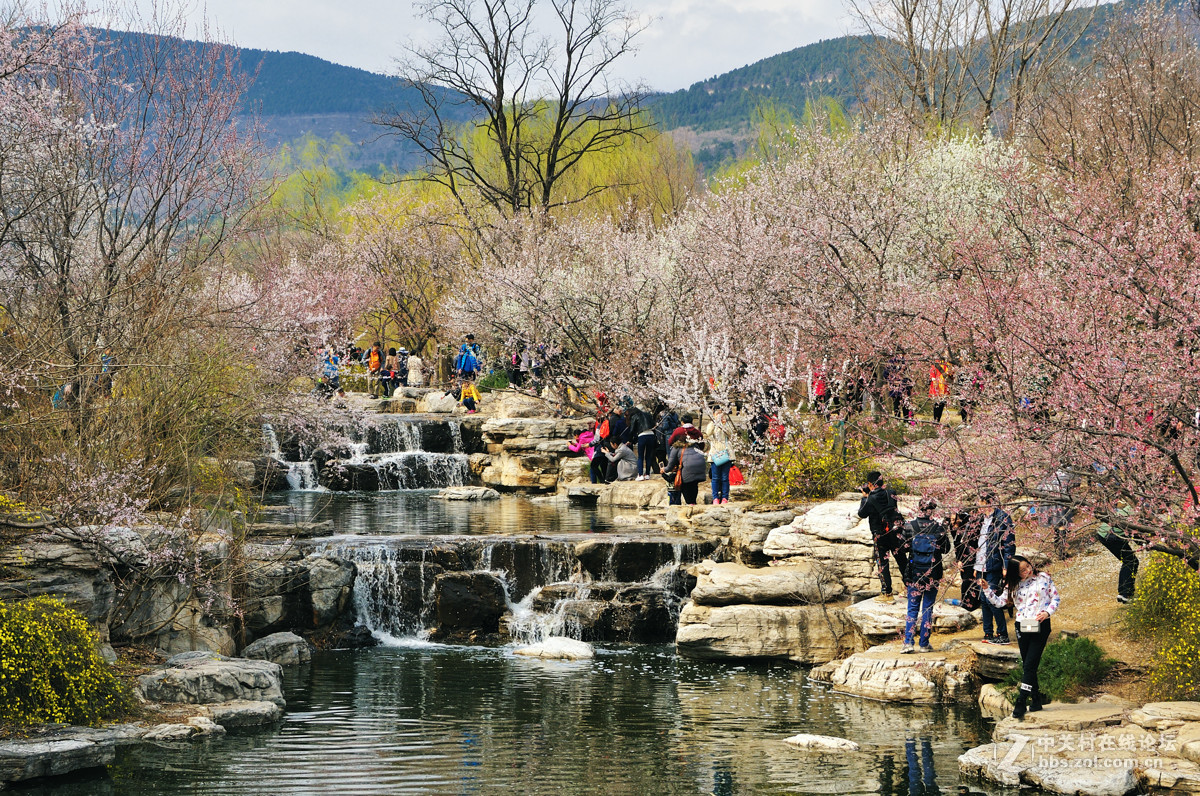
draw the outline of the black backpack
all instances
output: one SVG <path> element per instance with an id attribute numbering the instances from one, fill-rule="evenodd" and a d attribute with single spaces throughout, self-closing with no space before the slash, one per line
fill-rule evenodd
<path id="1" fill-rule="evenodd" d="M 894 492 L 887 490 L 888 502 L 883 514 L 884 527 L 885 527 L 884 533 L 889 534 L 902 535 L 905 522 L 903 515 L 899 509 L 897 500 Z"/>

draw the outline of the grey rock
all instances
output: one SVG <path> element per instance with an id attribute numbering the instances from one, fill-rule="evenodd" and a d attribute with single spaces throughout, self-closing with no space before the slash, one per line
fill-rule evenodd
<path id="1" fill-rule="evenodd" d="M 283 707 L 272 701 L 232 700 L 225 702 L 207 706 L 206 710 L 213 721 L 226 729 L 267 725 L 279 721 L 283 715 Z"/>
<path id="2" fill-rule="evenodd" d="M 786 659 L 801 663 L 823 663 L 843 657 L 861 648 L 862 643 L 855 627 L 846 616 L 843 608 L 831 606 L 788 606 L 754 605 L 702 606 L 693 602 L 686 605 L 680 615 L 676 643 L 678 653 L 687 657 L 710 659 Z"/>
<path id="3" fill-rule="evenodd" d="M 278 664 L 267 661 L 225 658 L 217 654 L 207 657 L 193 657 L 177 656 L 168 661 L 168 667 L 139 678 L 138 686 L 143 696 L 150 701 L 172 703 L 207 704 L 220 703 L 235 700 L 268 701 L 283 707 L 285 704 L 281 688 L 281 668 Z"/>
<path id="4" fill-rule="evenodd" d="M 313 555 L 305 559 L 304 563 L 308 573 L 308 587 L 310 591 L 312 608 L 311 627 L 318 628 L 328 626 L 344 616 L 351 607 L 353 587 L 356 575 L 356 568 L 353 563 L 336 557 L 324 555 Z"/>
<path id="5" fill-rule="evenodd" d="M 822 604 L 840 597 L 844 591 L 844 587 L 817 562 L 799 561 L 787 566 L 753 568 L 734 563 L 716 563 L 707 560 L 693 568 L 698 580 L 691 596 L 695 602 L 702 605 L 759 604 L 787 605 L 804 604 Z"/>
<path id="6" fill-rule="evenodd" d="M 288 632 L 278 632 L 253 642 L 245 647 L 241 654 L 244 658 L 270 661 L 284 666 L 304 664 L 311 661 L 311 650 L 307 641 L 294 633 Z"/>
<path id="7" fill-rule="evenodd" d="M 507 608 L 504 586 L 495 576 L 485 572 L 452 572 L 439 575 L 435 581 L 436 609 L 439 636 L 476 631 L 487 633 L 497 633 L 501 616 Z"/>

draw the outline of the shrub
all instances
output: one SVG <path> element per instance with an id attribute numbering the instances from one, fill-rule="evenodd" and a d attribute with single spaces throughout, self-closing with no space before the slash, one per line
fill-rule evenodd
<path id="1" fill-rule="evenodd" d="M 99 654 L 94 633 L 83 616 L 56 599 L 41 597 L 18 603 L 0 603 L 0 722 L 26 724 L 49 722 L 81 724 L 95 724 L 129 712 L 135 703 L 131 695 Z"/>
<path id="2" fill-rule="evenodd" d="M 500 370 L 496 370 L 489 373 L 477 381 L 476 386 L 481 393 L 502 390 L 509 386 L 509 381 L 505 372 Z"/>
<path id="3" fill-rule="evenodd" d="M 1200 576 L 1178 557 L 1156 552 L 1148 558 L 1139 576 L 1135 598 L 1126 608 L 1123 618 L 1125 631 L 1132 637 L 1152 641 L 1155 648 L 1150 663 L 1149 685 L 1151 694 L 1162 699 L 1200 699 Z"/>
<path id="4" fill-rule="evenodd" d="M 1062 700 L 1073 701 L 1106 677 L 1116 663 L 1114 659 L 1106 657 L 1100 647 L 1092 639 L 1084 637 L 1065 637 L 1047 645 L 1040 663 L 1038 674 L 1039 688 L 1048 700 Z M 1002 684 L 1002 688 L 1010 699 L 1015 698 L 1022 672 L 1018 669 L 1011 672 Z"/>
<path id="5" fill-rule="evenodd" d="M 791 437 L 770 449 L 756 471 L 754 479 L 754 495 L 756 500 L 766 503 L 778 503 L 799 499 L 827 498 L 861 486 L 868 472 L 875 468 L 874 462 L 866 456 L 866 447 L 856 440 L 847 439 L 843 448 L 831 432 L 813 436 Z"/>

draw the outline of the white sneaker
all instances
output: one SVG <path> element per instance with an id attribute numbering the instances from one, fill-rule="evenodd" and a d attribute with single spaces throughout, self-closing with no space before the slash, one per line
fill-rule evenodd
<path id="1" fill-rule="evenodd" d="M 912 654 L 916 651 L 912 644 L 907 644 L 902 647 L 901 654 Z"/>
<path id="2" fill-rule="evenodd" d="M 919 647 L 919 651 L 924 654 L 932 653 L 935 651 L 931 646 L 928 645 Z"/>

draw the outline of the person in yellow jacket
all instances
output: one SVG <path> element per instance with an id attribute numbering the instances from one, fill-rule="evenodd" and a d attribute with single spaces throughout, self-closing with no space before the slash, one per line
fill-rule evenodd
<path id="1" fill-rule="evenodd" d="M 460 393 L 459 400 L 467 410 L 468 413 L 476 413 L 478 404 L 481 400 L 481 396 L 475 385 L 469 381 L 464 381 Z"/>

